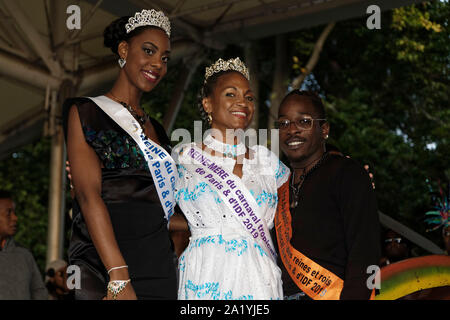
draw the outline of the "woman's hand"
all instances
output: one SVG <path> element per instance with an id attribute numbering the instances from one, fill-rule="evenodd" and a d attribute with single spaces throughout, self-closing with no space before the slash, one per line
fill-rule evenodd
<path id="1" fill-rule="evenodd" d="M 116 297 L 116 299 L 114 299 L 112 294 L 108 289 L 106 297 L 102 300 L 137 300 L 137 297 L 131 282 L 128 282 L 125 287 Z M 112 270 L 110 274 L 110 281 L 119 280 L 126 280 L 130 279 L 129 277 L 128 270 L 126 269 L 119 269 L 115 270 Z"/>
<path id="2" fill-rule="evenodd" d="M 367 165 L 364 165 L 365 170 L 367 171 L 371 180 L 372 186 L 375 191 L 374 175 L 373 177 L 373 174 L 370 172 L 369 165 L 365 164 Z"/>
<path id="3" fill-rule="evenodd" d="M 374 176 L 370 171 L 369 166 L 367 163 L 365 166 L 364 164 L 364 169 L 368 172 L 372 185 L 373 189 L 375 190 Z M 352 158 L 351 157 L 347 155 L 346 157 L 348 158 Z"/>
<path id="4" fill-rule="evenodd" d="M 137 300 L 137 297 L 130 281 L 125 287 L 116 297 L 116 299 L 114 299 L 112 294 L 108 289 L 107 296 L 102 299 L 105 300 Z"/>

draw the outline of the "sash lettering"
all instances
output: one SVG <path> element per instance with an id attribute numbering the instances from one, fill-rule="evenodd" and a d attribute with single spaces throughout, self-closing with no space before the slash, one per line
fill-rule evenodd
<path id="1" fill-rule="evenodd" d="M 192 145 L 181 155 L 180 161 L 193 175 L 197 175 L 200 179 L 205 180 L 218 194 L 242 226 L 252 237 L 259 245 L 264 252 L 275 262 L 277 255 L 272 242 L 268 228 L 264 219 L 259 214 L 259 208 L 256 201 L 247 188 L 242 182 L 240 178 L 224 169 L 218 164 L 207 153 Z"/>
<path id="2" fill-rule="evenodd" d="M 123 129 L 130 135 L 137 144 L 143 153 L 157 190 L 158 195 L 168 223 L 170 218 L 174 212 L 175 202 L 174 194 L 176 165 L 171 156 L 159 145 L 147 137 L 142 131 L 141 127 L 127 109 L 120 104 L 111 100 L 105 96 L 94 97 L 88 97 L 93 101 L 111 118 Z"/>
<path id="3" fill-rule="evenodd" d="M 344 282 L 336 275 L 307 257 L 293 247 L 290 242 L 292 236 L 291 215 L 289 207 L 289 178 L 278 190 L 278 196 L 279 200 L 277 210 L 275 217 L 275 225 L 280 256 L 283 263 L 290 276 L 299 289 L 315 300 L 339 300 Z"/>

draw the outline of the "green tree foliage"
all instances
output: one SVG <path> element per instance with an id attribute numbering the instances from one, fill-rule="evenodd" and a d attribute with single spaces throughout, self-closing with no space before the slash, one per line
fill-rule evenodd
<path id="1" fill-rule="evenodd" d="M 43 138 L 38 141 L 25 146 L 0 162 L 0 189 L 10 191 L 16 204 L 16 212 L 18 219 L 18 230 L 14 238 L 18 243 L 31 251 L 42 273 L 44 273 L 46 261 L 48 221 L 48 208 L 50 168 L 50 162 L 51 138 Z M 67 187 L 65 202 L 69 204 L 66 208 L 65 221 L 65 243 L 67 244 L 69 238 L 71 221 L 69 215 L 70 204 L 71 202 L 69 190 Z"/>
<path id="2" fill-rule="evenodd" d="M 329 36 L 322 52 L 321 59 L 313 74 L 326 101 L 331 127 L 331 141 L 343 151 L 361 162 L 370 164 L 375 176 L 379 206 L 382 211 L 421 232 L 426 229 L 422 221 L 423 215 L 432 202 L 425 182 L 426 177 L 433 181 L 450 179 L 450 171 L 448 164 L 450 157 L 449 139 L 450 135 L 450 110 L 449 106 L 450 82 L 450 28 L 449 24 L 450 8 L 448 1 L 431 1 L 382 13 L 382 30 L 370 30 L 366 28 L 364 18 L 340 22 Z M 296 50 L 311 41 L 311 35 L 304 36 L 303 31 L 292 37 L 293 48 L 293 74 L 300 72 L 303 61 L 307 60 L 309 51 Z M 320 28 L 310 30 L 315 38 L 320 32 Z M 440 235 L 430 235 L 440 244 Z"/>
<path id="3" fill-rule="evenodd" d="M 0 188 L 6 190 L 10 191 L 13 195 L 16 205 L 16 213 L 18 217 L 18 229 L 15 240 L 23 246 L 31 250 L 42 272 L 45 268 L 47 233 L 48 211 L 49 169 L 50 153 L 50 143 L 49 139 L 43 139 L 36 143 L 28 145 L 0 162 Z"/>

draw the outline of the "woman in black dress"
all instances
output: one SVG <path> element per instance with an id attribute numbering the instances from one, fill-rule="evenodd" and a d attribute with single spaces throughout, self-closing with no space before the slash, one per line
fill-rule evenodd
<path id="1" fill-rule="evenodd" d="M 68 156 L 75 193 L 72 232 L 69 248 L 69 264 L 79 266 L 81 273 L 81 288 L 75 291 L 76 299 L 136 299 L 176 299 L 177 292 L 176 271 L 173 252 L 164 211 L 144 154 L 132 137 L 95 103 L 90 98 L 71 98 L 64 103 L 64 122 Z M 162 126 L 155 120 L 147 116 L 139 106 L 142 93 L 151 91 L 166 74 L 170 50 L 170 25 L 168 19 L 160 12 L 150 10 L 139 14 L 130 22 L 128 17 L 119 18 L 104 30 L 104 44 L 119 56 L 120 73 L 112 89 L 101 98 L 120 107 L 119 102 L 137 120 L 146 136 L 170 153 L 170 142 Z"/>

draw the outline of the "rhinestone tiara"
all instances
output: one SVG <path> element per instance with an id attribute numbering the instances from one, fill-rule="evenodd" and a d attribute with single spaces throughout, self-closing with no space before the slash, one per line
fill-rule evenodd
<path id="1" fill-rule="evenodd" d="M 145 26 L 155 26 L 163 29 L 170 39 L 171 28 L 170 22 L 167 16 L 161 11 L 157 11 L 153 9 L 147 10 L 145 9 L 140 12 L 137 12 L 134 17 L 130 17 L 127 24 L 125 26 L 127 35 L 129 33 L 138 27 Z"/>
<path id="2" fill-rule="evenodd" d="M 245 64 L 241 61 L 239 57 L 236 57 L 236 58 L 225 61 L 221 58 L 209 67 L 206 68 L 205 73 L 205 84 L 207 80 L 207 79 L 213 75 L 214 74 L 223 71 L 235 71 L 240 73 L 248 80 L 250 80 L 249 71 Z"/>

